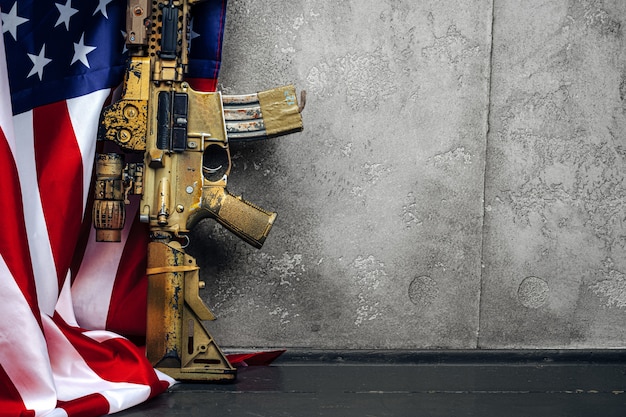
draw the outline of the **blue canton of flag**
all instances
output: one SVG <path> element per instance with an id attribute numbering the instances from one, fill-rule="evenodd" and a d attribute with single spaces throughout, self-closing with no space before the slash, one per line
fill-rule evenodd
<path id="1" fill-rule="evenodd" d="M 36 107 L 70 98 L 77 97 L 99 90 L 115 86 L 121 82 L 125 65 L 124 46 L 124 34 L 126 1 L 119 0 L 0 0 L 3 33 L 8 61 L 8 70 L 12 95 L 13 113 L 18 114 Z"/>
<path id="2" fill-rule="evenodd" d="M 221 58 L 221 48 L 224 29 L 226 9 L 226 0 L 215 0 L 198 3 L 191 10 L 190 50 L 189 57 L 189 62 L 187 73 L 187 78 L 217 80 L 220 68 Z"/>

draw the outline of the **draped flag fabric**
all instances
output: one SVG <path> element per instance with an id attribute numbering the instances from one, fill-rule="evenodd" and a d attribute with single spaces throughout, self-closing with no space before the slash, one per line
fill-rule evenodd
<path id="1" fill-rule="evenodd" d="M 127 221 L 122 243 L 97 243 L 91 234 L 90 199 L 97 127 L 101 109 L 123 78 L 126 56 L 124 40 L 126 2 L 121 0 L 0 0 L 2 36 L 0 40 L 0 200 L 3 230 L 0 242 L 0 416 L 96 416 L 116 412 L 142 402 L 166 390 L 175 381 L 152 368 L 139 347 L 145 332 L 146 280 L 145 276 L 147 229 L 136 221 Z M 189 77 L 197 88 L 215 89 L 219 69 L 226 0 L 209 0 L 193 8 Z M 127 219 L 135 218 L 132 206 L 127 213 Z"/>

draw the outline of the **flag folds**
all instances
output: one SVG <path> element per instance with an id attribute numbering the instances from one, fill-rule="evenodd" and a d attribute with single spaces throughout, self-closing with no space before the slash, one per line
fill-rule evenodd
<path id="1" fill-rule="evenodd" d="M 144 225 L 128 220 L 121 243 L 96 243 L 91 233 L 90 197 L 97 128 L 101 109 L 122 80 L 126 59 L 124 41 L 126 1 L 120 0 L 0 0 L 2 36 L 0 40 L 0 200 L 3 230 L 0 248 L 0 416 L 97 416 L 122 410 L 159 394 L 175 381 L 152 368 L 135 342 L 140 343 L 145 331 L 145 253 L 147 234 Z M 193 9 L 189 76 L 208 89 L 215 89 L 219 69 L 226 0 L 207 0 Z M 131 206 L 127 219 L 134 219 Z"/>

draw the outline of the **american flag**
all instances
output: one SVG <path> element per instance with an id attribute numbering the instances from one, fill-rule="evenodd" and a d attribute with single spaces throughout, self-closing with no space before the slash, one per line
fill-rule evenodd
<path id="1" fill-rule="evenodd" d="M 120 0 L 0 0 L 2 36 L 0 40 L 0 198 L 3 229 L 0 248 L 0 416 L 95 416 L 116 412 L 144 401 L 164 391 L 174 381 L 150 367 L 141 350 L 131 340 L 140 342 L 145 330 L 145 266 L 146 230 L 139 222 L 128 221 L 121 243 L 96 243 L 91 233 L 90 207 L 93 164 L 99 115 L 102 107 L 122 80 L 126 57 L 124 39 L 126 1 Z M 209 0 L 194 7 L 189 76 L 198 89 L 214 90 L 219 69 L 226 0 Z M 136 218 L 130 210 L 127 218 Z"/>

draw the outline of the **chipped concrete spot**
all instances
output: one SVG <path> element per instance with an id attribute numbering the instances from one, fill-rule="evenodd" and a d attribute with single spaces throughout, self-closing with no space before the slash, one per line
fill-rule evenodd
<path id="1" fill-rule="evenodd" d="M 368 197 L 368 192 L 370 188 L 378 183 L 389 174 L 393 171 L 391 168 L 385 164 L 376 162 L 367 161 L 362 163 L 359 169 L 355 170 L 356 178 L 355 180 L 345 180 L 349 186 L 347 189 L 349 194 L 363 201 Z M 351 148 L 349 147 L 344 149 L 346 153 L 351 153 Z"/>
<path id="2" fill-rule="evenodd" d="M 387 275 L 384 269 L 384 264 L 378 261 L 371 255 L 365 257 L 359 256 L 353 261 L 351 265 L 356 272 L 355 283 L 358 290 L 357 301 L 356 317 L 354 322 L 355 326 L 359 326 L 368 321 L 374 320 L 381 317 L 382 313 L 379 309 L 379 301 L 374 300 L 375 295 L 381 284 L 381 280 L 385 279 Z"/>
<path id="3" fill-rule="evenodd" d="M 362 165 L 362 169 L 369 184 L 375 184 L 385 175 L 391 172 L 391 169 L 383 164 L 377 163 L 366 162 L 366 163 Z"/>
<path id="4" fill-rule="evenodd" d="M 422 48 L 422 57 L 432 60 L 438 58 L 451 64 L 455 65 L 461 63 L 469 57 L 477 55 L 480 51 L 479 45 L 471 41 L 459 31 L 455 25 L 450 25 L 445 35 L 438 37 L 436 35 L 432 44 L 426 47 Z"/>
<path id="5" fill-rule="evenodd" d="M 510 206 L 514 214 L 516 222 L 531 226 L 533 219 L 545 223 L 550 220 L 557 224 L 566 224 L 571 221 L 560 214 L 567 207 L 569 211 L 568 216 L 574 215 L 579 218 L 587 230 L 601 240 L 606 247 L 617 247 L 622 244 L 618 226 L 626 215 L 623 203 L 626 193 L 621 163 L 613 145 L 607 140 L 594 144 L 595 138 L 583 131 L 577 132 L 571 137 L 558 137 L 538 135 L 526 132 L 516 131 L 512 135 L 519 159 L 526 156 L 527 172 L 521 175 L 519 186 L 507 192 Z"/>
<path id="6" fill-rule="evenodd" d="M 273 311 L 269 312 L 269 315 L 278 317 L 280 324 L 283 325 L 289 324 L 291 322 L 290 318 L 291 314 L 286 308 L 279 306 L 277 306 Z M 294 318 L 299 316 L 299 314 L 294 314 L 293 316 Z"/>
<path id="7" fill-rule="evenodd" d="M 607 258 L 604 262 L 603 272 L 602 270 L 601 273 L 604 278 L 589 287 L 596 295 L 606 299 L 605 306 L 622 308 L 626 307 L 626 274 L 623 273 L 615 269 L 613 260 L 611 258 Z"/>
<path id="8" fill-rule="evenodd" d="M 439 288 L 437 282 L 432 278 L 428 276 L 418 276 L 411 281 L 408 288 L 408 296 L 411 302 L 418 308 L 428 308 L 433 305 L 439 294 Z"/>
<path id="9" fill-rule="evenodd" d="M 416 198 L 413 192 L 409 192 L 405 199 L 405 203 L 402 208 L 402 220 L 406 228 L 410 228 L 414 226 L 418 226 L 423 224 L 423 221 L 418 217 L 419 213 Z"/>
<path id="10" fill-rule="evenodd" d="M 464 149 L 466 147 L 457 147 L 456 149 L 440 154 L 438 154 L 428 160 L 432 160 L 433 165 L 438 168 L 443 166 L 444 167 L 449 165 L 452 163 L 460 162 L 466 165 L 472 164 L 472 155 Z"/>
<path id="11" fill-rule="evenodd" d="M 304 16 L 305 15 L 301 14 L 295 18 L 292 27 L 294 30 L 298 30 L 305 22 Z"/>
<path id="12" fill-rule="evenodd" d="M 342 155 L 346 157 L 350 157 L 352 154 L 352 149 L 353 145 L 352 142 L 348 142 L 344 147 L 342 147 L 340 151 Z"/>
<path id="13" fill-rule="evenodd" d="M 379 302 L 372 304 L 368 304 L 364 294 L 359 294 L 359 307 L 357 308 L 356 315 L 355 325 L 359 326 L 365 321 L 370 321 L 378 318 L 382 315 L 378 310 Z"/>
<path id="14" fill-rule="evenodd" d="M 390 74 L 389 57 L 384 54 L 381 47 L 372 52 L 350 53 L 337 58 L 332 61 L 321 62 L 310 68 L 306 79 L 308 84 L 307 91 L 321 99 L 325 99 L 335 96 L 343 96 L 352 110 L 377 110 L 382 102 L 395 95 L 398 89 L 395 80 L 380 75 Z M 329 84 L 337 86 L 334 90 L 328 89 Z"/>
<path id="15" fill-rule="evenodd" d="M 307 84 L 307 90 L 309 94 L 314 94 L 318 96 L 322 96 L 325 92 L 326 87 L 327 83 L 327 68 L 324 68 L 324 64 L 320 64 L 320 66 L 311 68 L 306 78 Z"/>
<path id="16" fill-rule="evenodd" d="M 302 263 L 302 254 L 296 254 L 292 255 L 288 253 L 284 253 L 282 257 L 283 258 L 273 259 L 272 265 L 270 269 L 279 273 L 280 280 L 279 285 L 286 285 L 291 286 L 292 284 L 291 280 L 295 278 L 295 282 L 300 280 L 299 276 L 305 271 L 304 266 Z"/>
<path id="17" fill-rule="evenodd" d="M 526 278 L 519 284 L 517 295 L 520 302 L 524 307 L 535 309 L 544 305 L 548 298 L 550 289 L 547 283 L 542 278 L 531 276 Z"/>
<path id="18" fill-rule="evenodd" d="M 578 27 L 582 24 L 588 31 L 593 31 L 598 33 L 602 36 L 619 36 L 621 29 L 621 24 L 618 18 L 612 16 L 606 9 L 601 7 L 603 3 L 596 0 L 584 0 L 571 5 L 566 19 L 562 29 L 565 31 L 569 31 Z"/>
<path id="19" fill-rule="evenodd" d="M 591 286 L 592 291 L 597 295 L 602 296 L 607 298 L 606 307 L 615 306 L 619 308 L 623 308 L 626 307 L 626 277 L 623 273 L 616 271 L 610 271 L 608 278 L 597 283 Z"/>
<path id="20" fill-rule="evenodd" d="M 357 186 L 351 187 L 350 194 L 356 197 L 363 197 L 364 193 L 363 191 L 364 191 L 363 187 Z"/>

